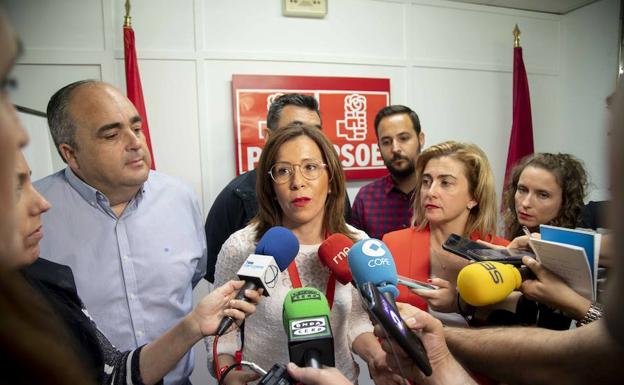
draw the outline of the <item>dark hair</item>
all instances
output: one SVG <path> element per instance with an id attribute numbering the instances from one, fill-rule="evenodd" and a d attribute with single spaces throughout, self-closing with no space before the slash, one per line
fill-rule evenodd
<path id="1" fill-rule="evenodd" d="M 323 227 L 326 232 L 333 233 L 342 233 L 355 240 L 355 234 L 347 227 L 344 217 L 346 186 L 344 173 L 337 154 L 333 146 L 321 130 L 314 126 L 300 123 L 292 123 L 270 135 L 267 142 L 262 151 L 257 168 L 256 189 L 256 195 L 258 203 L 258 214 L 251 220 L 256 226 L 256 240 L 260 239 L 269 228 L 282 224 L 283 212 L 275 198 L 274 185 L 273 181 L 269 175 L 269 171 L 275 162 L 279 150 L 283 144 L 300 136 L 306 136 L 315 142 L 323 156 L 323 161 L 327 166 L 327 171 L 329 175 L 329 193 L 325 202 Z"/>
<path id="2" fill-rule="evenodd" d="M 269 130 L 274 130 L 281 127 L 277 127 L 281 112 L 285 107 L 291 105 L 306 108 L 315 112 L 321 117 L 317 100 L 311 96 L 295 93 L 290 93 L 288 94 L 284 94 L 276 98 L 270 106 L 267 115 L 267 126 Z"/>
<path id="3" fill-rule="evenodd" d="M 84 85 L 101 83 L 96 80 L 89 79 L 77 81 L 65 86 L 56 92 L 50 99 L 47 106 L 47 119 L 51 134 L 58 152 L 65 163 L 67 163 L 59 149 L 60 144 L 67 144 L 77 150 L 77 145 L 75 141 L 76 126 L 69 113 L 69 101 L 74 90 Z"/>
<path id="4" fill-rule="evenodd" d="M 546 170 L 553 174 L 562 191 L 562 202 L 557 216 L 547 224 L 561 227 L 574 228 L 578 225 L 584 205 L 584 200 L 588 184 L 587 174 L 581 161 L 570 154 L 537 153 L 524 157 L 512 170 L 507 186 L 503 195 L 503 208 L 506 231 L 506 236 L 510 239 L 523 234 L 522 227 L 518 221 L 515 204 L 515 196 L 520 176 L 526 167 L 530 166 Z"/>
<path id="5" fill-rule="evenodd" d="M 413 127 L 418 135 L 421 131 L 420 121 L 418 116 L 413 110 L 406 106 L 400 105 L 391 105 L 383 108 L 378 112 L 374 120 L 375 132 L 378 138 L 378 128 L 381 120 L 386 117 L 399 114 L 407 114 L 412 122 Z"/>
<path id="6" fill-rule="evenodd" d="M 3 371 L 0 383 L 13 385 L 41 383 L 53 385 L 84 384 L 95 384 L 92 374 L 86 367 L 75 349 L 76 343 L 62 321 L 52 309 L 47 302 L 24 278 L 20 272 L 9 270 L 4 267 L 0 273 L 0 339 L 0 357 L 3 363 Z"/>

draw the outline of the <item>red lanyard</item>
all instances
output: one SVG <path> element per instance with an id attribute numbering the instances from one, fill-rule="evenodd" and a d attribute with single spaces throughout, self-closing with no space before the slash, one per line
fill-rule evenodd
<path id="1" fill-rule="evenodd" d="M 332 271 L 328 279 L 326 290 L 326 295 L 329 305 L 331 311 L 334 299 L 335 292 L 336 280 L 333 272 Z M 288 271 L 293 288 L 301 288 L 302 286 L 296 263 L 294 259 L 288 267 Z M 328 235 L 327 233 L 325 239 Z"/>

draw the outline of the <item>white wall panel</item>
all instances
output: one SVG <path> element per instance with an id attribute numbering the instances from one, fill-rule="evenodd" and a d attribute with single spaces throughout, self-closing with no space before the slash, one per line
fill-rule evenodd
<path id="1" fill-rule="evenodd" d="M 142 60 L 139 64 L 147 114 L 152 144 L 157 170 L 167 174 L 175 176 L 190 184 L 194 189 L 199 200 L 202 195 L 202 180 L 198 121 L 197 110 L 197 86 L 195 66 L 195 61 L 172 61 Z M 117 74 L 121 89 L 125 91 L 125 85 L 123 61 L 118 61 Z"/>
<path id="2" fill-rule="evenodd" d="M 7 8 L 13 24 L 25 46 L 29 49 L 42 49 L 51 50 L 56 49 L 79 50 L 104 50 L 104 36 L 102 0 L 56 0 L 52 1 L 30 0 L 7 0 L 2 3 Z"/>
<path id="3" fill-rule="evenodd" d="M 564 16 L 562 32 L 562 74 L 560 83 L 561 89 L 561 122 L 558 140 L 562 150 L 577 155 L 584 161 L 595 188 L 589 198 L 594 199 L 605 199 L 609 197 L 609 191 L 607 154 L 608 148 L 607 144 L 608 138 L 605 128 L 607 115 L 605 98 L 615 90 L 618 64 L 617 47 L 618 27 L 617 23 L 606 21 L 613 20 L 619 13 L 619 0 L 604 0 L 580 9 Z"/>
<path id="4" fill-rule="evenodd" d="M 18 82 L 18 88 L 14 91 L 13 96 L 14 103 L 45 112 L 49 99 L 57 90 L 66 85 L 75 81 L 85 79 L 101 79 L 100 65 L 53 65 L 31 64 L 17 64 L 12 73 Z"/>
<path id="5" fill-rule="evenodd" d="M 281 1 L 253 0 L 230 0 L 216 5 L 214 1 L 206 1 L 204 8 L 205 49 L 212 51 L 235 52 L 263 52 L 324 55 L 346 57 L 380 57 L 386 59 L 404 59 L 403 9 L 405 5 L 398 3 L 385 3 L 368 0 L 349 0 L 329 1 L 328 15 L 323 19 L 290 18 L 281 16 Z"/>
<path id="6" fill-rule="evenodd" d="M 22 123 L 29 135 L 30 139 L 28 146 L 23 151 L 32 173 L 31 177 L 33 181 L 37 180 L 63 168 L 64 164 L 58 155 L 50 135 L 46 119 L 44 118 L 23 113 L 19 113 L 19 117 Z"/>
<path id="7" fill-rule="evenodd" d="M 512 94 L 511 88 L 512 78 L 511 73 L 463 70 L 413 68 L 412 85 L 415 97 L 412 106 L 421 118 L 421 123 L 426 136 L 426 147 L 448 140 L 454 140 L 475 143 L 487 154 L 495 175 L 498 194 L 502 191 L 502 187 L 512 120 L 511 108 Z M 550 104 L 557 99 L 557 77 L 545 75 L 533 82 L 535 86 L 531 88 L 531 95 L 534 131 L 534 138 L 537 150 L 544 150 L 549 147 L 548 143 L 541 145 L 542 127 L 545 132 L 558 120 L 553 118 Z"/>
<path id="8" fill-rule="evenodd" d="M 478 69 L 500 69 L 511 70 L 513 41 L 512 31 L 516 22 L 522 31 L 521 43 L 525 51 L 525 61 L 528 71 L 534 70 L 552 73 L 557 73 L 559 65 L 559 27 L 558 18 L 537 13 L 501 11 L 491 7 L 460 7 L 428 6 L 416 4 L 409 8 L 409 53 L 411 58 L 419 64 L 447 67 L 457 66 Z"/>
<path id="9" fill-rule="evenodd" d="M 195 26 L 194 19 L 193 0 L 131 0 L 132 25 L 135 32 L 135 38 L 137 42 L 138 51 L 146 50 L 193 51 L 195 47 L 194 30 Z M 113 0 L 115 49 L 123 51 L 123 28 L 125 11 L 124 6 L 125 0 Z"/>

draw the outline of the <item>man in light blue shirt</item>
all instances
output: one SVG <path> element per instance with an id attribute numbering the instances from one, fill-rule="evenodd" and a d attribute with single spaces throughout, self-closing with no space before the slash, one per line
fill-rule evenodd
<path id="1" fill-rule="evenodd" d="M 141 119 L 132 103 L 117 89 L 105 83 L 89 80 L 70 84 L 52 96 L 47 109 L 49 126 L 57 148 L 68 167 L 35 183 L 36 187 L 54 207 L 43 216 L 43 228 L 46 235 L 41 243 L 41 257 L 70 266 L 74 273 L 78 290 L 90 313 L 103 333 L 121 350 L 132 349 L 152 341 L 174 325 L 192 310 L 192 289 L 206 272 L 206 243 L 201 212 L 196 198 L 190 187 L 170 177 L 150 170 L 151 160 L 142 131 Z M 188 384 L 194 361 L 192 350 L 165 379 L 166 384 Z"/>

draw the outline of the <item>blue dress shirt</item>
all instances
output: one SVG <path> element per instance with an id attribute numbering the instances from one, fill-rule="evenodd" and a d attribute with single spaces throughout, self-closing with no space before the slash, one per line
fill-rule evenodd
<path id="1" fill-rule="evenodd" d="M 147 180 L 137 194 L 129 203 L 119 218 L 113 212 L 106 196 L 81 180 L 68 168 L 37 181 L 34 186 L 52 204 L 52 208 L 42 216 L 44 235 L 41 245 L 41 257 L 71 267 L 75 276 L 78 292 L 99 328 L 110 341 L 122 351 L 136 348 L 159 337 L 192 310 L 192 289 L 206 272 L 206 243 L 202 217 L 197 199 L 190 188 L 173 178 L 151 171 Z M 193 368 L 194 359 L 192 350 L 165 379 L 166 384 L 179 384 L 187 382 Z"/>

